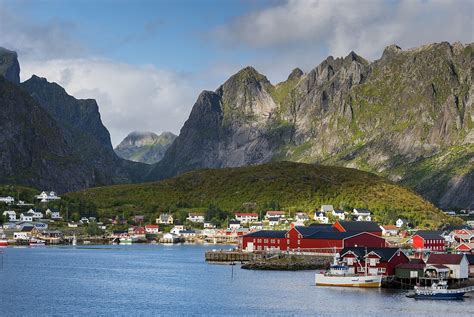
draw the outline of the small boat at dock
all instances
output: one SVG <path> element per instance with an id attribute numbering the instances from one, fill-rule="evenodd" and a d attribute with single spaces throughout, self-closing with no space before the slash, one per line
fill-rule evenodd
<path id="1" fill-rule="evenodd" d="M 6 235 L 4 234 L 3 233 L 0 237 L 0 247 L 7 247 L 8 245 L 8 240 L 6 239 Z"/>
<path id="2" fill-rule="evenodd" d="M 458 300 L 463 298 L 466 292 L 474 291 L 474 286 L 467 287 L 455 289 L 449 289 L 446 281 L 441 279 L 438 283 L 434 282 L 431 286 L 427 287 L 423 287 L 415 286 L 413 293 L 407 295 L 407 297 L 418 299 L 445 300 Z"/>
<path id="3" fill-rule="evenodd" d="M 381 284 L 382 276 L 378 275 L 361 275 L 351 274 L 347 266 L 336 265 L 332 265 L 328 272 L 320 273 L 315 273 L 315 284 L 318 286 L 328 286 L 351 287 L 374 288 L 380 288 Z"/>
<path id="4" fill-rule="evenodd" d="M 40 239 L 32 238 L 29 242 L 29 246 L 44 246 L 46 245 L 45 241 Z"/>

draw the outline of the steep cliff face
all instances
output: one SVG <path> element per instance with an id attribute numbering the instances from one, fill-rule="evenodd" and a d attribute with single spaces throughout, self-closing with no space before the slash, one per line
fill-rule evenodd
<path id="1" fill-rule="evenodd" d="M 81 160 L 77 159 L 61 133 L 58 124 L 25 91 L 0 76 L 0 128 L 2 132 L 0 136 L 0 182 L 29 185 L 49 190 L 63 191 L 68 190 L 77 190 L 88 187 L 95 182 L 94 174 Z"/>
<path id="2" fill-rule="evenodd" d="M 116 154 L 120 157 L 128 160 L 150 164 L 158 163 L 163 157 L 166 151 L 175 139 L 177 136 L 170 132 L 163 132 L 162 134 L 158 135 L 152 132 L 138 132 L 136 131 L 129 134 L 114 150 Z"/>
<path id="3" fill-rule="evenodd" d="M 473 44 L 436 43 L 405 51 L 396 46 L 388 46 L 380 59 L 370 63 L 353 52 L 343 58 L 329 57 L 307 74 L 296 68 L 286 81 L 273 86 L 267 79 L 249 66 L 233 76 L 214 92 L 205 92 L 201 94 L 179 136 L 150 174 L 148 179 L 160 179 L 198 168 L 252 165 L 274 160 L 287 160 L 347 166 L 374 172 L 408 185 L 442 207 L 474 208 L 474 187 L 472 174 L 474 169 L 474 122 L 472 73 L 473 69 Z"/>
<path id="4" fill-rule="evenodd" d="M 20 68 L 16 52 L 0 47 L 0 75 L 9 81 L 17 85 L 20 81 L 19 72 L 20 74 Z"/>
<path id="5" fill-rule="evenodd" d="M 94 174 L 94 182 L 90 185 L 107 185 L 119 183 L 126 183 L 139 180 L 138 169 L 140 164 L 122 160 L 115 153 L 111 144 L 109 132 L 102 123 L 96 101 L 92 99 L 76 99 L 68 94 L 62 87 L 55 83 L 50 83 L 45 79 L 34 75 L 28 80 L 20 84 L 57 123 L 66 143 L 73 152 L 73 156 L 84 162 Z"/>

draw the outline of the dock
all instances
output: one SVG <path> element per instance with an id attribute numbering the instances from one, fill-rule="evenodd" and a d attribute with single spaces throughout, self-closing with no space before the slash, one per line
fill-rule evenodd
<path id="1" fill-rule="evenodd" d="M 254 259 L 256 255 L 252 253 L 247 253 L 239 251 L 212 250 L 210 251 L 206 251 L 205 256 L 205 260 L 209 262 L 248 262 Z"/>

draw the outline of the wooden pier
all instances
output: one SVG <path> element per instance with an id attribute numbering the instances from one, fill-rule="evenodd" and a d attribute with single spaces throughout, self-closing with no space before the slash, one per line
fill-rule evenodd
<path id="1" fill-rule="evenodd" d="M 238 251 L 210 250 L 212 251 L 207 251 L 205 254 L 205 260 L 211 262 L 247 262 L 253 260 L 255 256 L 255 254 L 251 253 L 246 253 Z"/>

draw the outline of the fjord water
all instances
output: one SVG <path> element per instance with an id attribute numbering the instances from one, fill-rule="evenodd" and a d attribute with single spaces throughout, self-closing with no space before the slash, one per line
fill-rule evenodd
<path id="1" fill-rule="evenodd" d="M 87 315 L 91 316 L 222 315 L 249 315 L 378 316 L 471 316 L 474 309 L 474 298 L 470 297 L 460 301 L 418 301 L 405 297 L 405 291 L 377 289 L 359 289 L 314 287 L 314 271 L 287 272 L 269 271 L 247 271 L 235 266 L 232 273 L 232 266 L 226 265 L 209 264 L 204 261 L 204 252 L 217 246 L 176 245 L 172 246 L 152 245 L 120 246 L 13 248 L 3 249 L 3 265 L 0 269 L 0 316 L 64 316 Z"/>

